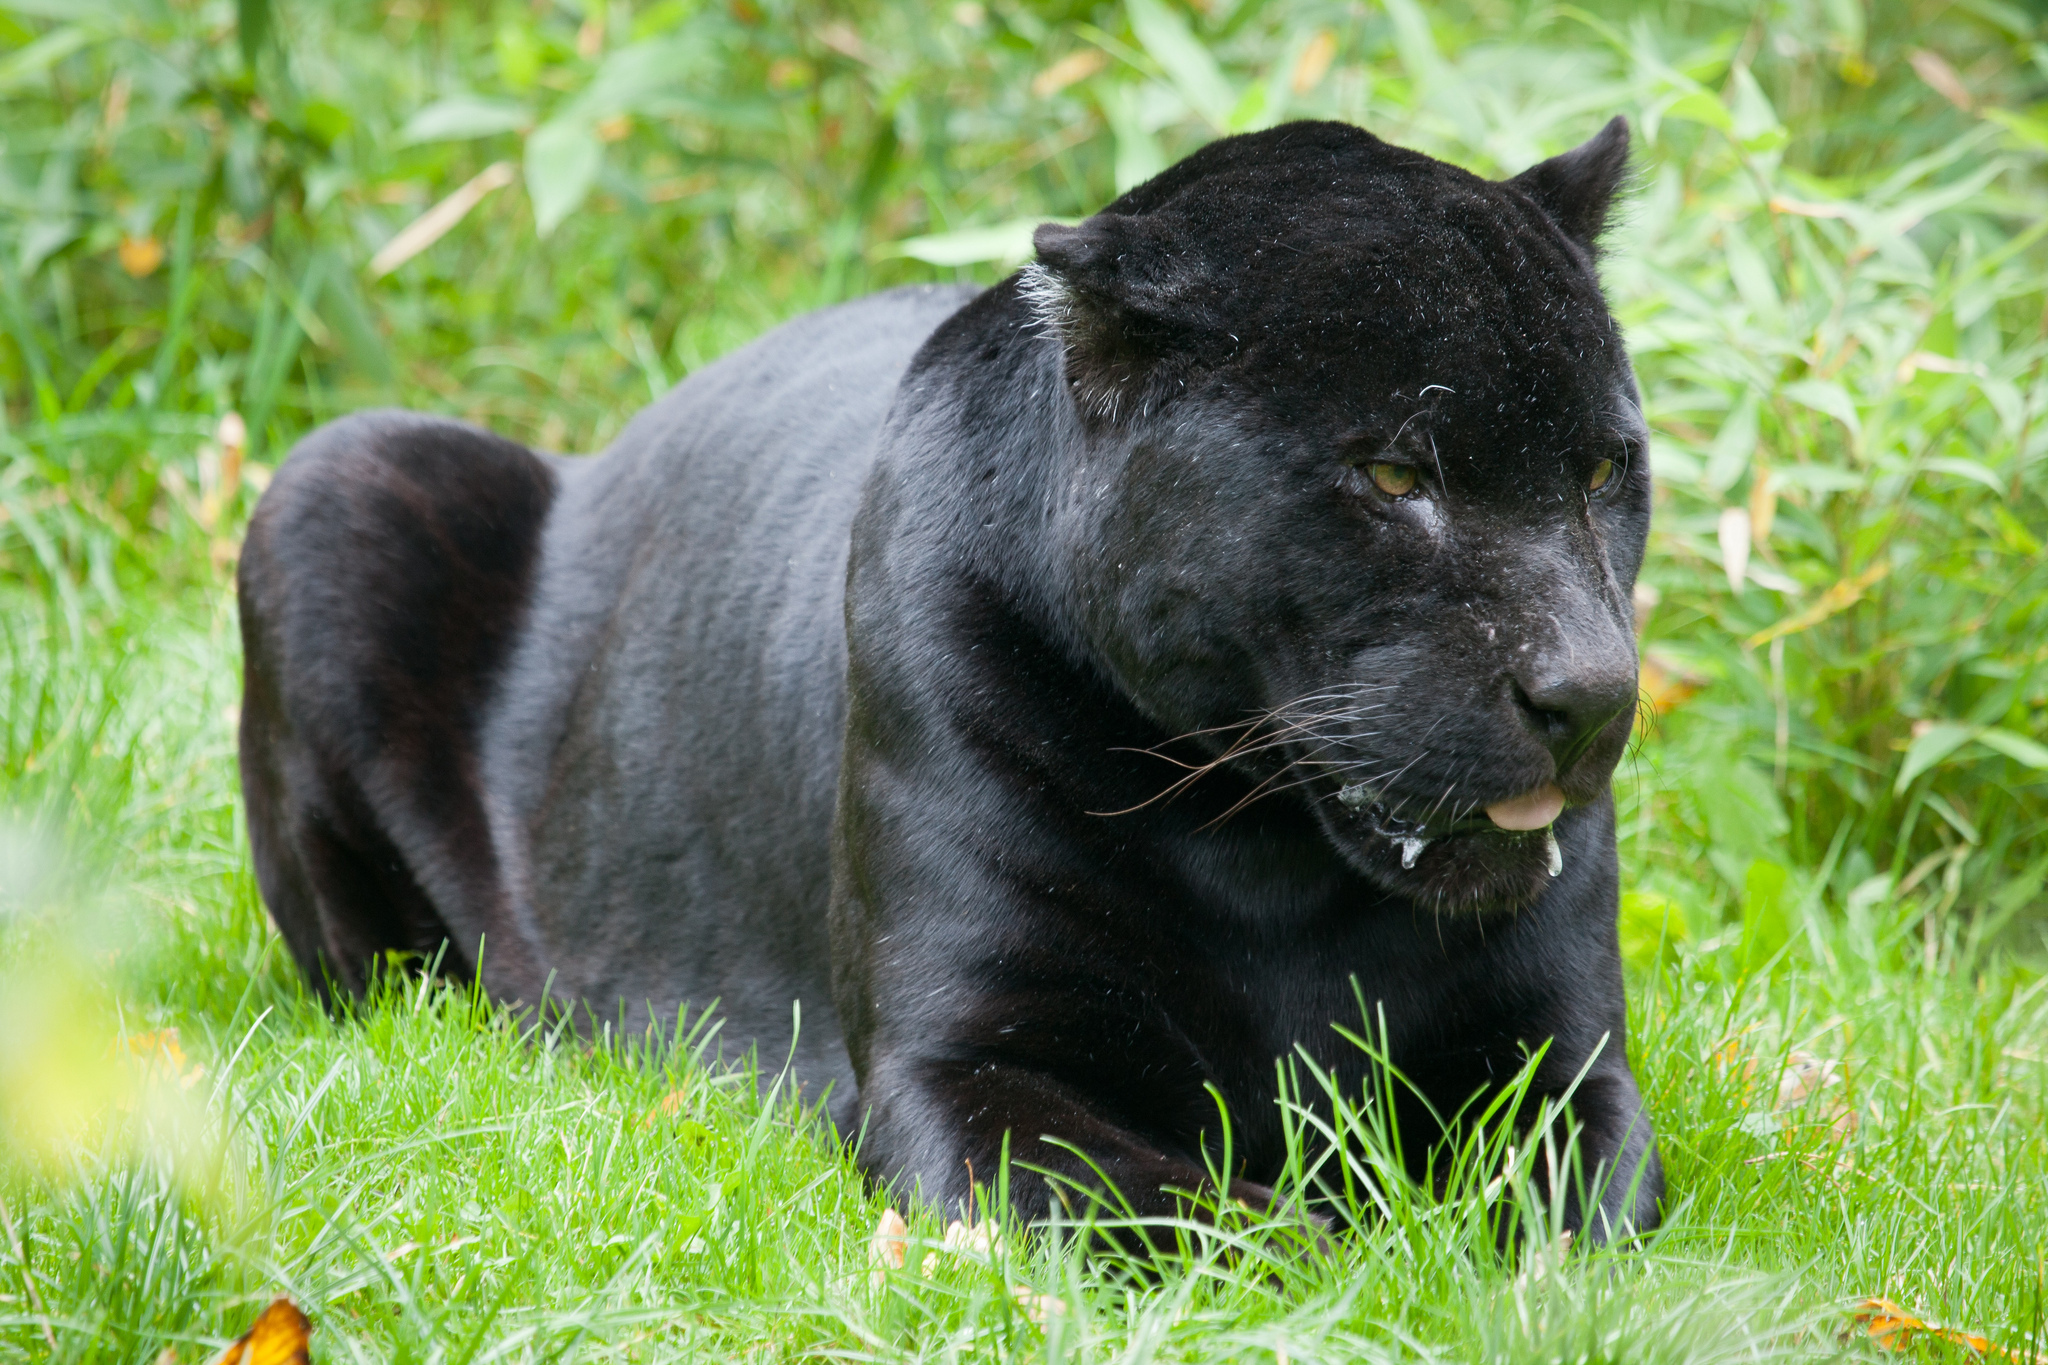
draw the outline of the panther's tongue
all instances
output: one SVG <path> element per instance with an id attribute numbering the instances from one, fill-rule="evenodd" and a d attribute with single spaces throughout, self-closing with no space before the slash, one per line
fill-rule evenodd
<path id="1" fill-rule="evenodd" d="M 1486 810 L 1488 817 L 1500 828 L 1515 831 L 1526 831 L 1544 828 L 1552 824 L 1563 809 L 1564 795 L 1555 783 L 1548 783 L 1531 791 L 1490 805 Z"/>

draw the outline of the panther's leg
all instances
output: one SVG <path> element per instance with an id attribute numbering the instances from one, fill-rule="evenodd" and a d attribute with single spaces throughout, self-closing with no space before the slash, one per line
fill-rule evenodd
<path id="1" fill-rule="evenodd" d="M 1636 1083 L 1626 1067 L 1590 1072 L 1569 1094 L 1568 1104 L 1557 1112 L 1547 1133 L 1532 1148 L 1535 1184 L 1546 1200 L 1562 1194 L 1562 1229 L 1599 1245 L 1651 1230 L 1660 1222 L 1659 1205 L 1665 1186 L 1651 1126 Z M 1565 1099 L 1562 1091 L 1531 1099 Z"/>
<path id="2" fill-rule="evenodd" d="M 881 1096 L 858 1130 L 862 1165 L 880 1182 L 965 1217 L 984 1215 L 994 1197 L 1007 1144 L 1010 1211 L 1029 1221 L 1045 1220 L 1058 1206 L 1069 1219 L 1092 1213 L 1108 1219 L 1201 1216 L 1198 1201 L 1214 1200 L 1218 1183 L 1201 1157 L 1119 1123 L 1106 1105 L 1051 1072 L 1011 1061 L 880 1062 L 864 1092 Z M 1274 1208 L 1275 1190 L 1251 1181 L 1231 1178 L 1222 1193 L 1255 1209 Z M 1171 1245 L 1173 1233 L 1158 1237 L 1141 1228 L 1119 1230 L 1110 1237 L 1133 1251 L 1154 1240 Z M 1297 1210 L 1309 1237 L 1317 1238 L 1328 1220 Z"/>
<path id="3" fill-rule="evenodd" d="M 1634 1077 L 1624 1068 L 1589 1076 L 1571 1097 L 1570 1116 L 1579 1126 L 1577 1169 L 1566 1192 L 1565 1223 L 1599 1244 L 1654 1229 L 1660 1221 L 1659 1205 L 1664 1192 L 1663 1173 L 1650 1122 Z"/>
<path id="4" fill-rule="evenodd" d="M 306 437 L 282 465 L 252 518 L 238 573 L 245 670 L 240 761 L 262 896 L 302 968 L 321 992 L 359 990 L 373 961 L 385 950 L 432 952 L 447 944 L 446 970 L 468 972 L 488 937 L 487 974 L 500 994 L 537 998 L 540 976 L 512 919 L 480 784 L 477 739 L 482 712 L 525 614 L 542 526 L 557 480 L 548 465 L 525 448 L 453 421 L 381 411 L 339 420 Z"/>

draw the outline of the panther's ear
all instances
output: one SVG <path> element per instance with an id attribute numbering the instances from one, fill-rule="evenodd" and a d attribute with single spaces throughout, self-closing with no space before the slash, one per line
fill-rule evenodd
<path id="1" fill-rule="evenodd" d="M 1106 421 L 1143 406 L 1193 335 L 1203 330 L 1215 281 L 1195 255 L 1169 241 L 1166 225 L 1149 216 L 1100 213 L 1078 225 L 1042 224 L 1033 235 L 1038 260 L 1025 270 L 1021 285 L 1043 325 L 1058 336 L 1064 348 L 1067 380 L 1084 415 Z"/>
<path id="2" fill-rule="evenodd" d="M 1508 182 L 1533 198 L 1570 238 L 1595 255 L 1599 238 L 1606 225 L 1613 198 L 1627 172 L 1630 135 L 1627 120 L 1617 114 L 1599 133 L 1578 147 L 1529 168 Z"/>

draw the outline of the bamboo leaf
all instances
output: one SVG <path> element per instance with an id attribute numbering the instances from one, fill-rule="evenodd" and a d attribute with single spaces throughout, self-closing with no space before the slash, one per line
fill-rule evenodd
<path id="1" fill-rule="evenodd" d="M 544 237 L 580 205 L 594 185 L 603 163 L 603 145 L 591 127 L 577 121 L 553 120 L 540 126 L 528 138 L 525 151 L 525 179 L 534 210 L 537 231 Z"/>
<path id="2" fill-rule="evenodd" d="M 1953 722 L 1941 722 L 1929 726 L 1915 737 L 1907 751 L 1894 787 L 1895 792 L 1903 794 L 1917 777 L 1948 757 L 1979 734 L 1977 727 Z"/>

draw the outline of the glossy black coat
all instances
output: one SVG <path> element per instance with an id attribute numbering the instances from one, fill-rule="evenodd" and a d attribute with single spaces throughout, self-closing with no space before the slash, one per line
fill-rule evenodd
<path id="1" fill-rule="evenodd" d="M 450 421 L 374 412 L 323 427 L 284 464 L 253 520 L 240 574 L 247 673 L 241 756 L 262 893 L 303 968 L 324 988 L 357 989 L 378 951 L 439 948 L 508 1000 L 570 999 L 633 1022 L 718 1003 L 728 1051 L 751 1045 L 823 1088 L 873 1174 L 958 1204 L 996 1169 L 1007 1132 L 1016 1159 L 1087 1182 L 1081 1147 L 1142 1211 L 1202 1184 L 1226 1098 L 1246 1197 L 1263 1197 L 1282 1160 L 1273 1063 L 1297 1048 L 1357 1085 L 1366 1059 L 1331 1028 L 1383 1011 L 1391 1057 L 1441 1113 L 1454 1113 L 1548 1042 L 1537 1088 L 1555 1095 L 1585 1070 L 1574 1104 L 1603 1216 L 1569 1207 L 1597 1233 L 1653 1223 L 1662 1181 L 1626 1056 L 1610 777 L 1634 713 L 1629 595 L 1647 531 L 1649 478 L 1634 382 L 1594 272 L 1593 246 L 1627 151 L 1619 121 L 1585 148 L 1496 184 L 1334 124 L 1298 124 L 1214 144 L 1077 228 L 1041 230 L 1038 265 L 989 291 L 904 289 L 805 317 L 694 376 L 637 417 L 600 458 L 548 458 Z M 1554 878 L 1541 834 L 1503 834 L 1483 808 L 1554 780 L 1567 796 Z M 1381 493 L 1374 464 L 1414 470 L 1412 494 Z M 1019 1180 L 1012 1196 L 1026 1214 L 1047 1207 L 1043 1182 Z M 1419 1154 L 1431 1123 L 1409 1104 L 1403 1134 Z"/>

